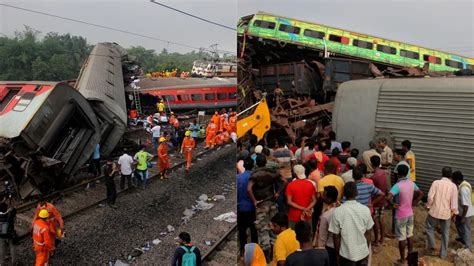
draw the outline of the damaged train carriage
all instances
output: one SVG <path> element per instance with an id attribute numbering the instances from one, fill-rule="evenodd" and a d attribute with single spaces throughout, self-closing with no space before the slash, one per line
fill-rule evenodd
<path id="1" fill-rule="evenodd" d="M 68 84 L 60 82 L 0 82 L 0 180 L 11 181 L 17 195 L 23 199 L 29 196 L 39 194 L 47 194 L 58 189 L 90 159 L 96 145 L 101 143 L 101 156 L 108 156 L 120 140 L 126 128 L 127 119 L 126 114 L 124 84 L 131 82 L 131 76 L 138 74 L 140 68 L 129 60 L 123 48 L 114 43 L 100 43 L 95 46 L 88 59 L 84 64 L 74 88 Z"/>
<path id="2" fill-rule="evenodd" d="M 126 129 L 127 121 L 127 114 L 125 96 L 124 82 L 129 83 L 134 73 L 133 72 L 139 68 L 133 66 L 124 49 L 117 44 L 113 43 L 100 43 L 95 46 L 87 60 L 82 67 L 77 83 L 75 85 L 76 89 L 89 101 L 96 114 L 100 127 L 101 136 L 100 147 L 100 152 L 102 156 L 108 156 L 113 150 L 121 138 Z"/>
<path id="3" fill-rule="evenodd" d="M 47 193 L 61 185 L 63 181 L 62 176 L 72 174 L 88 160 L 100 138 L 99 125 L 94 112 L 87 100 L 77 91 L 65 83 L 49 82 L 15 82 L 1 81 L 0 86 L 0 146 L 0 178 L 5 181 L 11 181 L 17 194 L 23 199 L 38 192 Z"/>

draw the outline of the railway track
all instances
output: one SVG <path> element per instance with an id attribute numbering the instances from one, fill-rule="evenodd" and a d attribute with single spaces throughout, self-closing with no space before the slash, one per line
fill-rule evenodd
<path id="1" fill-rule="evenodd" d="M 237 265 L 238 259 L 236 252 L 237 248 L 237 225 L 236 223 L 206 252 L 201 259 L 204 266 L 234 265 Z"/>
<path id="2" fill-rule="evenodd" d="M 61 205 L 60 210 L 65 221 L 78 214 L 93 208 L 106 201 L 105 194 L 105 185 L 100 184 L 95 188 L 90 190 L 84 188 L 89 184 L 94 184 L 103 177 L 97 177 L 91 179 L 85 180 L 81 183 L 55 193 L 53 197 L 48 198 L 48 200 L 55 200 Z M 22 240 L 26 239 L 31 233 L 31 223 L 36 205 L 36 201 L 23 204 L 17 207 L 17 222 L 16 226 L 19 239 Z M 157 181 L 159 176 L 156 167 L 149 169 L 151 174 L 148 183 Z M 200 149 L 193 157 L 197 159 L 218 148 L 204 150 L 201 146 Z M 181 160 L 171 166 L 170 174 L 186 164 L 186 160 Z M 117 197 L 122 196 L 134 190 L 134 189 L 125 188 L 124 190 L 117 190 Z M 118 183 L 116 177 L 116 186 Z"/>

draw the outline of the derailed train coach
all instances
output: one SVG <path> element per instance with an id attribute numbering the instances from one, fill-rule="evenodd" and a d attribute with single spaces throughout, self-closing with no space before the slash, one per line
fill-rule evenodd
<path id="1" fill-rule="evenodd" d="M 132 81 L 131 77 L 138 74 L 139 68 L 128 57 L 125 50 L 116 43 L 99 43 L 93 49 L 89 57 L 81 70 L 78 80 L 75 85 L 76 89 L 90 102 L 99 122 L 101 134 L 100 149 L 101 155 L 108 156 L 113 150 L 121 138 L 126 129 L 127 123 L 127 113 L 125 97 L 125 87 Z"/>
<path id="2" fill-rule="evenodd" d="M 101 156 L 108 156 L 116 146 L 125 130 L 127 121 L 124 88 L 131 80 L 131 76 L 136 75 L 140 69 L 130 60 L 122 48 L 114 43 L 99 43 L 94 48 L 81 70 L 79 77 L 74 87 L 66 83 L 37 81 L 29 82 L 6 81 L 0 82 L 0 181 L 10 181 L 20 198 L 26 198 L 33 195 L 50 193 L 62 187 L 70 176 L 74 174 L 90 159 L 97 144 L 101 145 Z"/>
<path id="3" fill-rule="evenodd" d="M 45 82 L 8 82 L 2 81 L 0 87 L 0 174 L 4 181 L 10 181 L 21 198 L 25 198 L 40 191 L 46 193 L 63 183 L 62 176 L 72 174 L 87 161 L 95 146 L 100 140 L 99 124 L 92 108 L 85 98 L 76 90 L 65 83 Z"/>
<path id="4" fill-rule="evenodd" d="M 382 79 L 349 81 L 344 83 L 338 88 L 333 113 L 333 128 L 337 133 L 338 139 L 350 141 L 353 147 L 362 151 L 368 149 L 369 141 L 381 137 L 386 138 L 392 148 L 401 148 L 401 142 L 406 139 L 412 141 L 412 149 L 416 156 L 416 182 L 426 193 L 433 181 L 440 178 L 442 166 L 450 166 L 454 170 L 460 170 L 471 185 L 474 181 L 474 171 L 472 160 L 474 153 L 474 76 L 469 77 Z"/>

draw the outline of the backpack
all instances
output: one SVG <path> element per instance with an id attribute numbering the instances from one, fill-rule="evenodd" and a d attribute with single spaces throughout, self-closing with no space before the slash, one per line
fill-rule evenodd
<path id="1" fill-rule="evenodd" d="M 473 193 L 471 185 L 466 181 L 463 181 L 460 185 L 459 188 L 462 189 L 460 188 L 465 187 L 469 188 L 470 191 L 471 189 L 471 201 L 474 206 L 474 191 Z"/>
<path id="2" fill-rule="evenodd" d="M 196 255 L 194 252 L 195 246 L 193 246 L 188 249 L 187 247 L 183 246 L 180 247 L 185 250 L 185 253 L 182 258 L 182 262 L 181 265 L 184 266 L 195 266 L 197 265 L 196 260 Z"/>

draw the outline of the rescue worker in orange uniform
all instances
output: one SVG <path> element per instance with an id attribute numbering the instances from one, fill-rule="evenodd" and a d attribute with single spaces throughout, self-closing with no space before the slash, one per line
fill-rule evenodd
<path id="1" fill-rule="evenodd" d="M 191 134 L 191 132 L 189 130 L 185 132 L 185 137 L 182 143 L 181 152 L 185 157 L 187 162 L 186 167 L 186 172 L 190 173 L 189 172 L 191 166 L 193 149 L 194 150 L 196 146 L 196 144 L 194 138 L 190 136 Z"/>
<path id="2" fill-rule="evenodd" d="M 215 143 L 215 139 L 218 129 L 216 124 L 211 120 L 206 129 L 206 141 L 205 139 L 206 144 L 205 148 L 213 148 Z"/>
<path id="3" fill-rule="evenodd" d="M 226 113 L 224 112 L 223 111 L 219 118 L 220 119 L 219 126 L 219 132 L 222 132 L 224 128 L 228 127 L 227 126 L 226 117 Z"/>
<path id="4" fill-rule="evenodd" d="M 223 131 L 216 136 L 216 145 L 220 145 L 225 144 L 229 141 L 230 137 L 230 136 L 226 129 L 224 127 Z"/>
<path id="5" fill-rule="evenodd" d="M 211 117 L 211 121 L 216 125 L 216 131 L 218 131 L 220 126 L 220 117 L 217 111 L 216 111 L 212 118 Z"/>
<path id="6" fill-rule="evenodd" d="M 47 209 L 41 209 L 38 214 L 38 219 L 34 220 L 32 233 L 34 250 L 36 254 L 36 258 L 35 265 L 38 266 L 43 266 L 48 264 L 50 255 L 54 250 L 54 238 L 51 238 L 50 229 L 50 224 L 48 220 L 49 218 L 49 214 Z"/>
<path id="7" fill-rule="evenodd" d="M 170 115 L 169 123 L 176 129 L 179 127 L 179 121 L 174 114 L 174 112 L 171 112 Z"/>
<path id="8" fill-rule="evenodd" d="M 229 118 L 228 131 L 229 133 L 236 132 L 236 127 L 237 117 L 235 112 L 232 112 Z"/>
<path id="9" fill-rule="evenodd" d="M 162 180 L 165 178 L 170 178 L 167 176 L 167 172 L 170 168 L 170 164 L 169 160 L 168 151 L 167 139 L 164 137 L 160 137 L 159 141 L 160 143 L 158 148 L 157 151 L 159 163 L 160 175 L 160 179 Z"/>
<path id="10" fill-rule="evenodd" d="M 62 238 L 64 231 L 64 222 L 62 217 L 58 209 L 51 203 L 47 202 L 45 198 L 41 197 L 37 205 L 34 220 L 35 221 L 40 218 L 39 213 L 43 210 L 48 210 L 48 218 L 50 238 L 52 239 L 53 243 L 53 250 L 56 245 L 56 239 Z"/>

